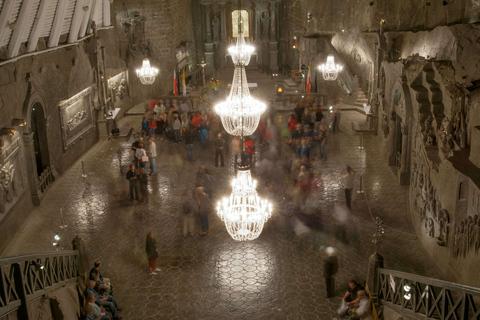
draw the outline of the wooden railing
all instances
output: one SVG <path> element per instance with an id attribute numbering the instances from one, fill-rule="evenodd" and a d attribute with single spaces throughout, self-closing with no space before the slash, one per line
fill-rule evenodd
<path id="1" fill-rule="evenodd" d="M 39 180 L 39 184 L 40 190 L 42 193 L 45 192 L 48 187 L 55 179 L 50 167 L 49 166 L 44 168 L 42 173 L 40 174 L 38 178 Z"/>
<path id="2" fill-rule="evenodd" d="M 397 271 L 379 268 L 378 273 L 379 278 L 377 291 L 378 293 L 378 298 L 383 305 L 399 312 L 420 319 L 463 320 L 480 319 L 480 288 L 473 287 L 435 279 Z"/>
<path id="3" fill-rule="evenodd" d="M 60 251 L 56 252 L 50 252 L 20 256 L 0 258 L 0 318 L 11 312 L 18 311 L 18 319 L 23 319 L 28 320 L 28 303 L 44 295 L 48 292 L 69 282 L 77 281 L 79 275 L 79 255 L 78 251 Z"/>
<path id="4" fill-rule="evenodd" d="M 311 93 L 284 93 L 282 96 L 283 109 L 288 110 L 293 110 L 297 101 L 300 101 L 304 99 L 308 96 L 314 97 L 313 98 L 313 105 L 316 106 L 326 106 L 328 99 L 327 95 L 323 94 Z"/>

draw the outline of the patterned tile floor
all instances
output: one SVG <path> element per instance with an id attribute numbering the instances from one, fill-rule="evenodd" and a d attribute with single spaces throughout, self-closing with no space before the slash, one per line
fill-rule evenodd
<path id="1" fill-rule="evenodd" d="M 363 121 L 363 116 L 351 110 L 342 114 L 342 134 L 330 135 L 327 150 L 329 160 L 315 165 L 321 176 L 320 196 L 318 202 L 325 228 L 322 238 L 324 245 L 337 247 L 340 266 L 337 282 L 337 296 L 331 300 L 324 299 L 323 256 L 309 247 L 301 250 L 299 239 L 287 237 L 282 212 L 285 203 L 276 201 L 274 214 L 259 239 L 249 242 L 236 242 L 231 239 L 215 213 L 211 215 L 211 235 L 204 237 L 183 238 L 181 234 L 182 216 L 179 204 L 183 190 L 193 181 L 198 165 L 207 165 L 216 180 L 215 198 L 229 192 L 228 186 L 231 174 L 227 168 L 214 168 L 212 148 L 205 150 L 195 144 L 195 163 L 187 163 L 185 144 L 176 145 L 165 139 L 157 140 L 159 174 L 150 178 L 150 204 L 141 204 L 128 202 L 128 186 L 124 176 L 132 159 L 131 142 L 122 139 L 98 142 L 83 158 L 88 177 L 82 179 L 80 162 L 76 163 L 55 182 L 42 204 L 33 211 L 2 256 L 51 250 L 51 239 L 61 224 L 60 209 L 65 203 L 63 218 L 68 227 L 62 234 L 64 239 L 79 235 L 85 240 L 90 261 L 100 258 L 104 261 L 103 274 L 111 279 L 115 287 L 115 297 L 124 310 L 121 314 L 127 320 L 180 319 L 333 319 L 349 279 L 365 280 L 369 256 L 375 250 L 372 238 L 375 228 L 368 206 L 374 216 L 381 217 L 387 226 L 378 251 L 385 257 L 385 267 L 435 277 L 440 277 L 412 233 L 406 208 L 407 189 L 397 184 L 383 155 L 379 152 L 377 139 L 373 136 L 365 136 L 365 150 L 358 150 L 359 138 L 350 131 L 350 121 Z M 347 242 L 339 241 L 334 235 L 338 225 L 334 212 L 335 202 L 344 200 L 342 187 L 338 175 L 342 165 L 347 163 L 354 167 L 359 175 L 364 174 L 365 196 L 353 192 L 353 210 L 344 224 L 347 235 Z M 145 235 L 149 230 L 155 233 L 158 243 L 160 274 L 150 277 L 144 249 Z M 280 159 L 269 167 L 275 174 L 275 181 L 281 185 L 285 180 Z M 139 126 L 140 117 L 133 116 L 122 119 L 120 126 Z M 357 177 L 355 191 L 360 182 Z"/>

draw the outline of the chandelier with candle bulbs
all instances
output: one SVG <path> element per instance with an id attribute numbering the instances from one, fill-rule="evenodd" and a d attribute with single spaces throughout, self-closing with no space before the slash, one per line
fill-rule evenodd
<path id="1" fill-rule="evenodd" d="M 245 157 L 241 156 L 242 162 L 237 171 L 237 175 L 232 182 L 232 194 L 218 202 L 217 211 L 218 215 L 225 223 L 228 232 L 234 240 L 240 241 L 255 240 L 261 233 L 265 223 L 270 217 L 272 213 L 272 207 L 271 203 L 259 197 L 256 190 L 256 181 L 252 179 L 250 170 L 251 164 L 246 165 Z M 245 66 L 249 64 L 254 48 L 246 44 L 241 31 L 241 15 L 239 21 L 239 31 L 236 45 L 230 48 L 229 51 L 235 66 L 231 90 L 227 100 L 216 105 L 215 110 L 220 117 L 225 130 L 231 135 L 244 137 L 253 134 L 257 128 L 261 116 L 266 108 L 265 104 L 251 97 L 246 76 Z M 245 141 L 242 146 L 245 152 Z M 239 0 L 239 9 L 241 5 Z"/>
<path id="2" fill-rule="evenodd" d="M 223 125 L 228 134 L 235 136 L 248 136 L 253 134 L 257 128 L 262 114 L 263 114 L 266 108 L 265 104 L 251 97 L 246 76 L 245 68 L 243 66 L 235 67 L 233 80 L 229 96 L 226 100 L 216 105 L 215 110 L 220 117 Z"/>
<path id="3" fill-rule="evenodd" d="M 343 67 L 339 64 L 335 64 L 334 57 L 332 54 L 329 54 L 327 58 L 327 59 L 326 63 L 321 65 L 318 67 L 319 69 L 322 73 L 324 80 L 328 81 L 332 81 L 336 80 L 339 72 L 342 71 Z"/>
<path id="4" fill-rule="evenodd" d="M 238 167 L 237 176 L 232 182 L 232 192 L 229 198 L 225 198 L 217 204 L 217 210 L 218 214 L 225 223 L 227 230 L 233 239 L 239 241 L 254 240 L 261 234 L 265 222 L 270 218 L 272 211 L 272 205 L 267 201 L 260 198 L 257 193 L 256 188 L 256 181 L 252 179 L 249 167 Z"/>
<path id="5" fill-rule="evenodd" d="M 150 62 L 148 58 L 145 58 L 143 61 L 142 68 L 136 70 L 137 75 L 143 85 L 149 85 L 153 84 L 159 71 L 157 68 L 151 67 Z"/>

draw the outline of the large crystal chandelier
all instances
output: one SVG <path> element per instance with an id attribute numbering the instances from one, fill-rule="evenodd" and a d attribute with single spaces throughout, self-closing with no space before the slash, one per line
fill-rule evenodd
<path id="1" fill-rule="evenodd" d="M 332 81 L 336 80 L 339 72 L 342 71 L 343 67 L 342 66 L 338 64 L 336 65 L 334 61 L 334 56 L 330 53 L 327 58 L 327 59 L 326 63 L 318 67 L 321 72 L 322 72 L 324 80 L 331 81 Z"/>
<path id="2" fill-rule="evenodd" d="M 269 202 L 258 197 L 256 190 L 256 181 L 252 180 L 251 173 L 249 167 L 239 167 L 236 178 L 232 182 L 232 193 L 229 198 L 225 198 L 218 202 L 217 211 L 219 216 L 225 223 L 228 232 L 234 240 L 241 241 L 254 240 L 261 234 L 265 222 L 270 218 L 272 211 L 272 206 Z"/>
<path id="3" fill-rule="evenodd" d="M 249 64 L 251 56 L 254 51 L 254 47 L 246 44 L 243 33 L 239 32 L 237 36 L 237 41 L 235 46 L 231 46 L 228 51 L 232 58 L 233 62 L 235 66 L 246 66 Z"/>
<path id="4" fill-rule="evenodd" d="M 265 104 L 251 97 L 248 86 L 245 69 L 242 65 L 239 67 L 235 67 L 233 81 L 230 93 L 226 101 L 220 103 L 215 106 L 215 111 L 221 118 L 222 123 L 225 129 L 230 135 L 237 136 L 247 136 L 253 134 L 257 128 L 261 116 L 266 108 Z"/>
<path id="5" fill-rule="evenodd" d="M 145 58 L 143 61 L 142 68 L 136 70 L 137 75 L 143 85 L 149 85 L 153 84 L 158 74 L 159 70 L 150 66 L 150 62 L 148 58 Z"/>

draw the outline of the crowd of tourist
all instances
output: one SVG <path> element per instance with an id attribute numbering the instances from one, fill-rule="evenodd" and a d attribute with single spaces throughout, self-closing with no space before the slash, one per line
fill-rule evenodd
<path id="1" fill-rule="evenodd" d="M 324 227 L 324 213 L 319 210 L 320 191 L 322 184 L 321 174 L 323 169 L 322 162 L 327 160 L 329 134 L 340 132 L 340 110 L 341 100 L 335 101 L 335 105 L 328 109 L 324 106 L 314 105 L 313 99 L 308 96 L 303 100 L 298 102 L 290 115 L 285 130 L 280 133 L 273 120 L 275 115 L 273 100 L 269 103 L 269 107 L 259 124 L 257 131 L 253 137 L 231 137 L 224 135 L 220 119 L 201 99 L 195 108 L 184 102 L 178 103 L 175 99 L 167 109 L 161 100 L 152 102 L 143 117 L 141 135 L 132 143 L 133 161 L 126 175 L 130 190 L 130 200 L 148 202 L 148 175 L 153 175 L 157 173 L 155 140 L 165 137 L 178 144 L 182 142 L 186 144 L 186 160 L 194 163 L 193 148 L 196 143 L 205 148 L 211 143 L 214 152 L 212 158 L 215 166 L 236 168 L 236 164 L 240 162 L 252 164 L 252 170 L 259 180 L 258 190 L 276 203 L 276 207 L 283 217 L 286 236 L 297 241 L 300 250 L 312 249 L 324 255 L 324 274 L 327 298 L 333 297 L 335 290 L 335 274 L 339 271 L 335 248 L 326 247 L 323 239 Z M 205 236 L 210 233 L 209 217 L 213 212 L 212 200 L 216 198 L 214 177 L 205 166 L 199 166 L 195 178 L 182 193 L 180 209 L 183 220 L 182 233 L 184 237 L 200 235 Z M 346 231 L 343 225 L 352 207 L 352 193 L 355 175 L 355 170 L 347 164 L 339 164 L 339 177 L 343 182 L 345 193 L 345 201 L 337 204 L 335 208 L 338 222 L 336 234 L 340 240 L 346 241 Z M 351 319 L 356 319 L 364 314 L 368 308 L 365 292 L 355 281 L 351 281 L 349 289 L 343 300 L 339 313 Z M 155 238 L 152 232 L 148 232 L 146 243 L 146 253 L 149 263 L 149 273 L 154 276 L 160 269 L 155 265 L 158 257 Z M 253 155 L 257 148 L 261 148 L 260 156 L 255 161 Z M 283 161 L 278 157 L 283 149 Z M 278 175 L 283 169 L 284 175 Z"/>

